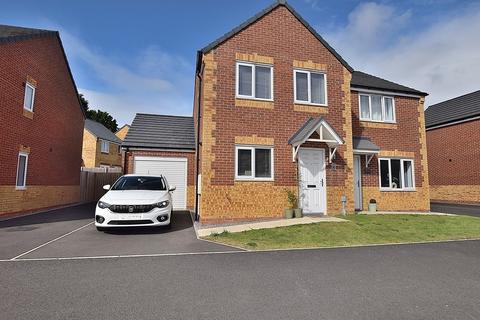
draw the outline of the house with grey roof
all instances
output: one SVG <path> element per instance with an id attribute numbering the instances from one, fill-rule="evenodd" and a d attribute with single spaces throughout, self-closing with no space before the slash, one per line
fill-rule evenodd
<path id="1" fill-rule="evenodd" d="M 84 121 L 84 111 L 79 101 L 76 86 L 63 48 L 59 31 L 37 29 L 5 25 L 0 25 L 0 111 L 2 123 L 0 127 L 2 152 L 0 154 L 1 172 L 0 177 L 0 216 L 27 213 L 55 207 L 76 204 L 80 201 L 80 174 L 81 152 Z"/>
<path id="2" fill-rule="evenodd" d="M 470 93 L 429 106 L 425 112 L 426 129 L 428 153 L 431 200 L 437 202 L 475 203 L 480 204 L 480 90 Z"/>
<path id="3" fill-rule="evenodd" d="M 430 206 L 423 104 L 425 92 L 354 69 L 286 1 L 279 0 L 201 49 L 197 53 L 193 117 L 137 114 L 122 144 L 126 154 L 126 172 L 141 174 L 165 174 L 169 182 L 177 186 L 173 202 L 174 207 L 195 210 L 197 220 L 204 224 L 212 224 L 282 217 L 288 205 L 286 190 L 297 194 L 297 205 L 306 214 L 336 215 L 345 210 L 350 213 L 363 210 L 374 199 L 380 211 L 429 211 Z"/>
<path id="4" fill-rule="evenodd" d="M 176 189 L 172 196 L 174 209 L 193 209 L 195 194 L 194 187 L 195 181 L 194 177 L 195 163 L 195 134 L 193 117 L 181 116 L 161 115 L 137 113 L 121 145 L 125 153 L 125 172 L 139 174 L 160 174 L 165 176 L 170 185 L 174 185 Z"/>
<path id="5" fill-rule="evenodd" d="M 111 131 L 102 124 L 90 119 L 86 119 L 85 124 L 83 137 L 82 160 L 82 166 L 89 168 L 104 168 L 107 170 L 113 168 L 117 169 L 122 167 L 122 152 L 121 148 L 122 140 L 119 138 Z"/>

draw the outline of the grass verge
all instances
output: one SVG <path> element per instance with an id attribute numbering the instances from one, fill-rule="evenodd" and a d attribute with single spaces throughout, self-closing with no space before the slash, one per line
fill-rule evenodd
<path id="1" fill-rule="evenodd" d="M 480 218 L 465 216 L 402 215 L 352 215 L 345 217 L 349 222 L 326 222 L 258 230 L 253 230 L 236 233 L 228 233 L 212 234 L 205 239 L 249 249 L 275 249 L 341 246 L 431 241 L 469 239 L 480 238 Z"/>

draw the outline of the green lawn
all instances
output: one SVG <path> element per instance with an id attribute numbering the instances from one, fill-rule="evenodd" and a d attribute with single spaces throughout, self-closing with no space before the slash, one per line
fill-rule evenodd
<path id="1" fill-rule="evenodd" d="M 245 231 L 238 233 L 230 233 L 226 232 L 209 236 L 205 239 L 250 249 L 296 248 L 342 246 L 390 243 L 431 241 L 438 240 L 469 239 L 480 238 L 480 218 L 464 216 L 403 215 L 350 215 L 346 217 L 349 222 L 326 222 L 269 229 Z"/>

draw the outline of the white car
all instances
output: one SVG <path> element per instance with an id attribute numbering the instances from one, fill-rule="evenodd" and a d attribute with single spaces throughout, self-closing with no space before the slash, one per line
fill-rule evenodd
<path id="1" fill-rule="evenodd" d="M 175 187 L 170 187 L 165 177 L 153 175 L 133 175 L 129 174 L 120 177 L 112 186 L 106 184 L 103 188 L 109 191 L 97 202 L 95 214 L 95 225 L 99 231 L 103 231 L 108 228 L 150 226 L 170 226 L 172 211 L 172 198 L 171 194 L 175 189 Z"/>

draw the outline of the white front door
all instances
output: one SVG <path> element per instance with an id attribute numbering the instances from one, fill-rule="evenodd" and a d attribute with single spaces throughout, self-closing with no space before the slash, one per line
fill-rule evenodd
<path id="1" fill-rule="evenodd" d="M 299 199 L 301 208 L 303 208 L 304 213 L 311 214 L 326 213 L 326 198 L 325 173 L 324 164 L 325 154 L 323 149 L 310 149 L 300 148 L 298 157 L 299 175 Z"/>
<path id="2" fill-rule="evenodd" d="M 361 160 L 360 156 L 354 156 L 354 194 L 355 210 L 362 210 L 362 191 L 361 172 Z"/>

